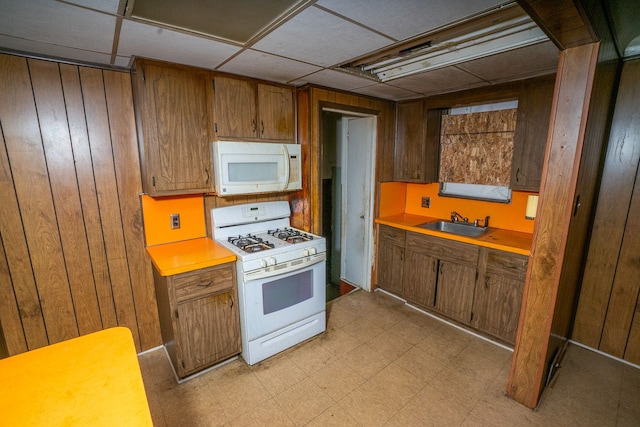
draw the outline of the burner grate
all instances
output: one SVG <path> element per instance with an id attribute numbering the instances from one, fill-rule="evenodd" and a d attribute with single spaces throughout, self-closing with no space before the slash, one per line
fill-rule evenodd
<path id="1" fill-rule="evenodd" d="M 245 235 L 233 236 L 228 237 L 228 242 L 239 248 L 244 251 L 250 253 L 258 252 L 274 248 L 275 245 L 261 238 L 250 234 Z"/>
<path id="2" fill-rule="evenodd" d="M 293 244 L 313 240 L 314 237 L 312 235 L 302 232 L 298 230 L 285 227 L 284 229 L 268 230 L 268 234 L 274 237 L 279 239 Z"/>

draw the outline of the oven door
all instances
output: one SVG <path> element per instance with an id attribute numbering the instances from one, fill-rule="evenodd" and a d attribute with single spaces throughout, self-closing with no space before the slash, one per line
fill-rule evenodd
<path id="1" fill-rule="evenodd" d="M 248 281 L 240 284 L 243 296 L 242 300 L 243 322 L 248 341 L 253 340 L 321 312 L 325 310 L 326 304 L 325 262 L 323 257 L 320 262 L 284 274 Z"/>

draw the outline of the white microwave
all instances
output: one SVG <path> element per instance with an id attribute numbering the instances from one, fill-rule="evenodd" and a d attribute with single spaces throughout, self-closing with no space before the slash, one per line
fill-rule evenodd
<path id="1" fill-rule="evenodd" d="M 302 189 L 301 152 L 301 145 L 294 144 L 230 141 L 213 141 L 213 158 L 214 182 L 217 195 L 221 197 L 246 194 L 290 191 Z"/>

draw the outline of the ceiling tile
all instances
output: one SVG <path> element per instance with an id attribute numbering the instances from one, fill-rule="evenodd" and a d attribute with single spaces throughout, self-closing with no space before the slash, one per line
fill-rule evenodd
<path id="1" fill-rule="evenodd" d="M 102 53 L 56 45 L 52 44 L 0 35 L 0 46 L 2 46 L 17 51 L 24 52 L 48 58 L 59 59 L 62 61 L 74 61 L 92 64 L 109 65 L 111 56 L 110 54 Z"/>
<path id="2" fill-rule="evenodd" d="M 376 83 L 368 79 L 360 77 L 344 72 L 325 69 L 290 82 L 297 86 L 309 83 L 347 91 Z"/>
<path id="3" fill-rule="evenodd" d="M 294 6 L 297 0 L 271 0 L 267 1 L 247 0 L 220 1 L 184 0 L 179 1 L 171 0 L 136 0 L 133 4 L 132 17 L 139 18 L 151 23 L 161 23 L 175 28 L 188 30 L 221 38 L 227 40 L 244 43 L 268 26 Z"/>
<path id="4" fill-rule="evenodd" d="M 218 70 L 220 71 L 273 81 L 282 83 L 286 83 L 319 70 L 320 67 L 264 53 L 251 50 L 246 50 L 228 62 L 222 65 Z"/>
<path id="5" fill-rule="evenodd" d="M 521 79 L 538 75 L 554 73 L 557 68 L 559 52 L 557 48 L 550 40 L 545 42 L 491 56 L 478 59 L 457 65 L 457 68 L 461 69 L 478 76 L 483 79 L 494 83 L 500 81 Z"/>
<path id="6" fill-rule="evenodd" d="M 212 69 L 219 65 L 231 56 L 239 51 L 239 47 L 192 35 L 153 26 L 125 19 L 122 26 L 118 51 L 118 56 L 130 56 L 134 55 Z"/>
<path id="7" fill-rule="evenodd" d="M 28 1 L 3 1 L 0 16 L 0 32 L 22 39 L 79 49 L 111 54 L 116 17 L 109 15 L 50 0 L 30 0 Z"/>
<path id="8" fill-rule="evenodd" d="M 118 67 L 129 68 L 133 65 L 132 62 L 131 57 L 127 56 L 116 56 L 115 61 L 113 65 L 117 66 Z"/>
<path id="9" fill-rule="evenodd" d="M 317 4 L 349 18 L 398 40 L 409 38 L 432 30 L 449 23 L 505 3 L 505 0 L 475 0 L 473 2 L 466 0 L 363 0 L 320 0 Z"/>
<path id="10" fill-rule="evenodd" d="M 392 86 L 427 95 L 430 94 L 446 92 L 446 91 L 462 89 L 484 85 L 489 83 L 478 78 L 463 71 L 453 68 L 443 68 L 409 76 L 404 78 L 390 81 L 386 83 Z"/>
<path id="11" fill-rule="evenodd" d="M 81 6 L 88 8 L 105 12 L 113 14 L 117 14 L 120 0 L 66 0 L 67 3 L 75 4 Z"/>
<path id="12" fill-rule="evenodd" d="M 417 98 L 421 96 L 419 93 L 381 83 L 375 83 L 365 87 L 354 89 L 354 92 L 364 95 L 393 100 L 397 100 Z"/>
<path id="13" fill-rule="evenodd" d="M 309 7 L 257 42 L 253 47 L 254 49 L 321 66 L 332 66 L 388 45 L 393 41 L 350 22 L 342 19 L 315 7 Z"/>

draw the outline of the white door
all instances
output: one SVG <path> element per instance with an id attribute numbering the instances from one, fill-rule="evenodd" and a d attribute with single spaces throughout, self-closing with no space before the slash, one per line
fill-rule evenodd
<path id="1" fill-rule="evenodd" d="M 342 188 L 341 279 L 353 285 L 370 291 L 370 283 L 372 260 L 372 245 L 373 197 L 375 150 L 375 117 L 345 118 L 343 120 L 343 139 L 342 150 Z"/>

